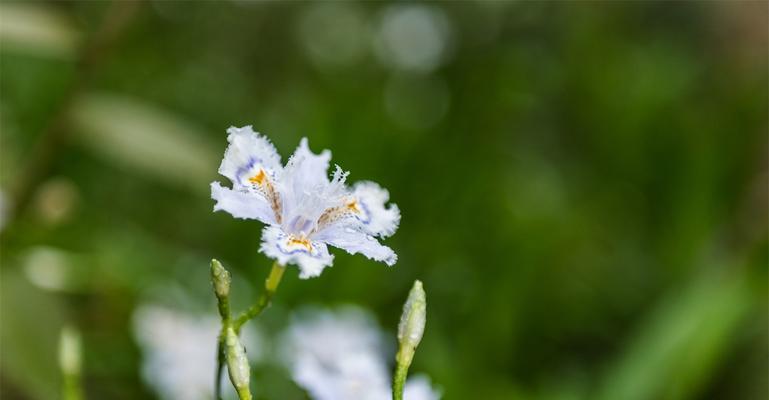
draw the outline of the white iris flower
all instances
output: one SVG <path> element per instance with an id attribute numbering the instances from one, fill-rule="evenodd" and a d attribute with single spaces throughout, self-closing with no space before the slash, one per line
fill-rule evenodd
<path id="1" fill-rule="evenodd" d="M 267 138 L 254 132 L 250 125 L 242 128 L 230 127 L 227 132 L 229 144 L 218 172 L 232 181 L 232 188 L 223 187 L 218 181 L 211 184 L 212 198 L 216 201 L 214 211 L 223 210 L 238 218 L 259 220 L 267 225 L 263 231 L 260 251 L 284 265 L 295 264 L 299 266 L 301 279 L 318 276 L 324 268 L 332 264 L 333 256 L 328 252 L 327 245 L 338 247 L 352 254 L 360 253 L 371 259 L 384 262 L 391 267 L 398 258 L 393 250 L 379 243 L 376 237 L 384 238 L 396 232 L 400 219 L 400 212 L 396 205 L 387 206 L 389 193 L 374 182 L 359 182 L 350 188 L 345 185 L 347 174 L 338 165 L 330 180 L 328 174 L 331 153 L 328 149 L 316 155 L 309 149 L 307 139 L 303 138 L 286 165 L 282 166 L 279 154 Z"/>
<path id="2" fill-rule="evenodd" d="M 215 345 L 220 329 L 220 322 L 213 316 L 200 316 L 154 304 L 146 304 L 138 307 L 133 316 L 134 335 L 143 353 L 142 374 L 144 379 L 160 396 L 164 400 L 209 400 L 214 390 L 214 374 L 216 366 L 216 352 Z M 254 362 L 262 358 L 264 346 L 264 338 L 260 331 L 252 329 L 253 325 L 244 327 L 243 340 L 249 348 L 249 358 Z M 235 393 L 230 385 L 224 385 L 227 399 L 235 398 Z"/>
<path id="3" fill-rule="evenodd" d="M 391 383 L 386 354 L 385 341 L 379 328 L 370 315 L 357 307 L 347 306 L 334 311 L 313 309 L 297 315 L 283 336 L 284 344 L 284 357 L 292 371 L 293 380 L 308 392 L 313 400 L 391 400 Z M 428 378 L 423 375 L 418 375 L 405 382 L 404 400 L 439 400 L 440 392 L 432 387 Z"/>

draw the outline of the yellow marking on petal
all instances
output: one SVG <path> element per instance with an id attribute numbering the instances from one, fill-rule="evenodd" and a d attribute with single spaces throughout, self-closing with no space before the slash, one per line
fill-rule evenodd
<path id="1" fill-rule="evenodd" d="M 304 236 L 298 237 L 291 235 L 288 239 L 288 245 L 291 246 L 299 246 L 304 248 L 309 252 L 313 251 L 312 250 L 312 245 L 310 240 Z"/>
<path id="2" fill-rule="evenodd" d="M 258 173 L 255 175 L 249 178 L 249 182 L 256 184 L 260 186 L 264 185 L 265 181 L 266 181 L 267 177 L 264 170 L 260 169 Z"/>
<path id="3" fill-rule="evenodd" d="M 356 200 L 353 200 L 346 204 L 346 207 L 348 211 L 352 211 L 356 213 L 360 213 L 360 208 L 359 210 L 358 204 Z"/>
<path id="4" fill-rule="evenodd" d="M 282 205 L 280 201 L 280 195 L 275 189 L 264 169 L 260 168 L 258 173 L 248 179 L 249 182 L 258 186 L 258 190 L 265 196 L 270 203 L 271 207 L 273 210 L 277 223 L 281 223 L 282 219 Z"/>

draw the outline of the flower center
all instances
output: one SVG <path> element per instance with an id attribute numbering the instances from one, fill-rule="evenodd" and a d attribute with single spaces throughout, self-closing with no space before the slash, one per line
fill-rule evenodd
<path id="1" fill-rule="evenodd" d="M 306 233 L 310 233 L 315 225 L 312 220 L 304 216 L 299 215 L 295 217 L 291 222 L 288 227 L 287 231 L 302 235 L 303 237 Z"/>

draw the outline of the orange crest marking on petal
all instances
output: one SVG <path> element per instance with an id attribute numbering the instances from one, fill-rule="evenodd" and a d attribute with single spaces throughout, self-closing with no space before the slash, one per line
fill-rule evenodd
<path id="1" fill-rule="evenodd" d="M 257 186 L 257 190 L 263 194 L 270 202 L 270 205 L 274 212 L 277 223 L 281 223 L 282 217 L 282 206 L 279 193 L 275 189 L 269 177 L 263 168 L 260 168 L 258 173 L 248 178 L 249 182 Z"/>
<path id="2" fill-rule="evenodd" d="M 258 173 L 255 175 L 249 178 L 249 182 L 256 184 L 260 186 L 263 186 L 267 178 L 264 170 L 260 169 Z"/>
<path id="3" fill-rule="evenodd" d="M 291 246 L 297 246 L 302 247 L 308 251 L 308 252 L 312 252 L 313 247 L 309 239 L 303 236 L 299 237 L 297 237 L 293 235 L 291 235 L 288 239 L 288 245 Z"/>
<path id="4" fill-rule="evenodd" d="M 357 200 L 353 198 L 345 201 L 342 205 L 329 208 L 322 213 L 317 222 L 316 231 L 321 229 L 338 220 L 354 214 L 361 214 L 362 211 Z"/>
<path id="5" fill-rule="evenodd" d="M 354 199 L 345 205 L 348 211 L 351 211 L 356 213 L 360 213 L 360 210 L 358 206 L 357 200 L 354 200 Z"/>

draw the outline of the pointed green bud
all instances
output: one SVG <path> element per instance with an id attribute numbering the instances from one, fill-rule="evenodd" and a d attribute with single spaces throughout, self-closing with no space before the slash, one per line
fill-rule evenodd
<path id="1" fill-rule="evenodd" d="M 423 335 L 426 321 L 426 296 L 421 281 L 416 280 L 404 305 L 403 311 L 398 328 L 398 335 L 399 347 L 396 357 L 396 368 L 393 377 L 393 400 L 402 400 L 404 387 L 408 372 L 408 369 L 412 361 L 416 349 Z"/>
<path id="2" fill-rule="evenodd" d="M 225 333 L 225 350 L 227 363 L 230 379 L 238 394 L 240 400 L 251 400 L 251 394 L 249 389 L 250 373 L 250 368 L 244 347 L 241 343 L 237 335 L 232 327 L 228 327 Z"/>
<path id="3" fill-rule="evenodd" d="M 423 334 L 426 321 L 426 296 L 421 281 L 416 280 L 411 290 L 404 306 L 398 329 L 398 338 L 401 347 L 409 347 L 415 349 L 419 343 Z"/>
<path id="4" fill-rule="evenodd" d="M 224 298 L 228 296 L 230 290 L 231 278 L 230 274 L 222 265 L 218 260 L 212 258 L 211 265 L 211 275 L 215 293 L 218 298 Z"/>

